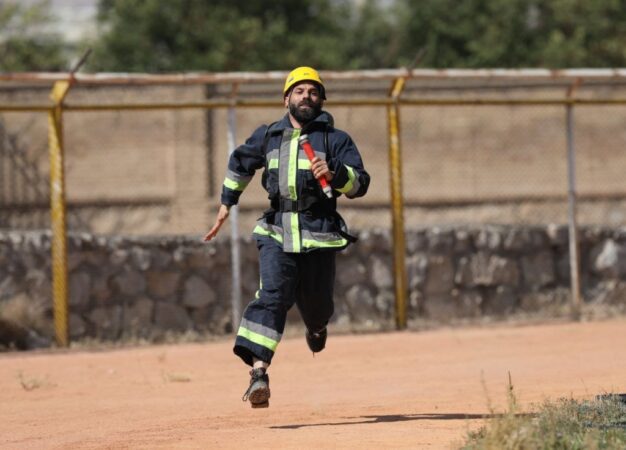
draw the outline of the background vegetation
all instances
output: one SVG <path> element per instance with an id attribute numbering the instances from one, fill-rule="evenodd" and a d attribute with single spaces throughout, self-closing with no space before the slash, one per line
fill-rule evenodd
<path id="1" fill-rule="evenodd" d="M 89 61 L 91 71 L 155 72 L 192 71 L 287 70 L 304 62 L 322 69 L 356 69 L 397 67 L 409 64 L 421 48 L 426 51 L 418 66 L 440 68 L 463 67 L 551 67 L 624 67 L 626 59 L 626 2 L 622 0 L 468 0 L 461 2 L 454 0 L 301 0 L 297 2 L 286 0 L 233 2 L 226 0 L 100 0 L 98 15 L 98 39 L 83 44 L 95 50 Z M 46 31 L 53 18 L 46 3 L 32 7 L 23 6 L 20 2 L 0 0 L 0 71 L 63 70 L 82 49 L 70 48 L 59 37 Z"/>
<path id="2" fill-rule="evenodd" d="M 48 25 L 53 21 L 47 4 L 43 3 L 26 6 L 18 2 L 11 2 L 0 0 L 0 71 L 35 71 L 44 70 L 53 71 L 64 70 L 67 65 L 67 57 L 63 54 L 64 44 L 60 36 L 49 31 Z"/>
<path id="3" fill-rule="evenodd" d="M 534 408 L 534 413 L 521 413 L 513 397 L 509 399 L 509 409 L 505 414 L 497 415 L 478 431 L 469 433 L 465 443 L 462 447 L 463 450 L 510 450 L 543 449 L 581 450 L 586 449 L 626 449 L 626 404 L 620 395 L 607 395 L 591 400 L 560 399 L 555 401 L 546 401 Z"/>

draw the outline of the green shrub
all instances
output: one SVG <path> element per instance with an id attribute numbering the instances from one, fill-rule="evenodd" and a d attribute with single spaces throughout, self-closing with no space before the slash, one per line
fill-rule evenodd
<path id="1" fill-rule="evenodd" d="M 494 449 L 526 450 L 535 449 L 626 449 L 626 403 L 617 395 L 603 395 L 591 401 L 582 401 L 571 399 L 560 399 L 552 402 L 547 401 L 535 408 L 536 412 L 529 414 L 520 413 L 512 395 L 509 404 L 509 411 L 494 418 L 484 427 L 468 434 L 463 450 Z"/>

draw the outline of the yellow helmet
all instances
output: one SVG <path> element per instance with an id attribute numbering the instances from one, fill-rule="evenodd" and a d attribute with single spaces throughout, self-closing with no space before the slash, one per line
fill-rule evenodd
<path id="1" fill-rule="evenodd" d="M 286 79 L 283 91 L 283 96 L 285 96 L 294 85 L 300 82 L 305 81 L 310 81 L 314 82 L 320 86 L 320 96 L 324 99 L 326 99 L 324 85 L 321 78 L 316 70 L 310 67 L 302 66 L 298 67 L 290 72 Z"/>

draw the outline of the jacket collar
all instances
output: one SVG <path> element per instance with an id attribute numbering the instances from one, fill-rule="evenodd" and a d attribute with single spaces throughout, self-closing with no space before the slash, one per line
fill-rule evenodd
<path id="1" fill-rule="evenodd" d="M 313 130 L 319 127 L 323 128 L 326 127 L 330 127 L 334 126 L 334 120 L 331 114 L 323 110 L 314 120 L 306 124 L 302 129 L 305 130 Z M 268 130 L 269 133 L 273 134 L 281 132 L 288 128 L 293 128 L 289 119 L 289 115 L 285 113 L 285 116 L 280 120 L 271 125 Z"/>

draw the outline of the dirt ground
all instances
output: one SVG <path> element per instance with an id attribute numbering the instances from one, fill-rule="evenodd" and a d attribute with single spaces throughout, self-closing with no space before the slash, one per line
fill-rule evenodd
<path id="1" fill-rule="evenodd" d="M 245 366 L 232 355 L 230 340 L 215 342 L 94 351 L 78 350 L 30 353 L 7 353 L 0 355 L 0 448 L 411 448 L 458 448 L 468 430 L 479 428 L 493 411 L 504 410 L 509 371 L 517 398 L 527 409 L 531 404 L 560 397 L 590 398 L 599 393 L 626 391 L 626 318 L 607 321 L 520 326 L 501 325 L 479 328 L 438 329 L 433 331 L 331 336 L 326 350 L 313 358 L 307 349 L 304 338 L 284 338 L 270 371 L 272 394 L 269 409 L 254 410 L 240 400 L 249 380 Z"/>

